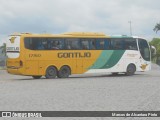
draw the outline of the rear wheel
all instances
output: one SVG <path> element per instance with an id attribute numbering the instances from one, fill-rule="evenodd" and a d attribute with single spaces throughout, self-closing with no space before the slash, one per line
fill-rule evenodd
<path id="1" fill-rule="evenodd" d="M 31 76 L 35 79 L 39 79 L 43 76 Z"/>
<path id="2" fill-rule="evenodd" d="M 57 75 L 57 69 L 55 67 L 51 66 L 47 68 L 45 77 L 48 79 L 51 79 L 56 77 Z"/>
<path id="3" fill-rule="evenodd" d="M 58 72 L 57 76 L 60 78 L 68 78 L 71 73 L 71 71 L 69 67 L 67 66 L 63 66 L 63 68 L 62 66 Z"/>
<path id="4" fill-rule="evenodd" d="M 129 76 L 134 74 L 136 70 L 136 68 L 134 64 L 129 64 L 127 67 L 126 73 L 125 74 Z"/>

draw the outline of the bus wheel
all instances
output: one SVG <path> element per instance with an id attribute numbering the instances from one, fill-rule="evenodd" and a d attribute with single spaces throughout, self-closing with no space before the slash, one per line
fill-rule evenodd
<path id="1" fill-rule="evenodd" d="M 57 75 L 57 69 L 55 67 L 51 66 L 47 68 L 45 77 L 48 79 L 55 78 Z"/>
<path id="2" fill-rule="evenodd" d="M 71 73 L 71 71 L 69 67 L 67 66 L 62 66 L 58 72 L 58 75 L 56 75 L 60 78 L 68 78 Z"/>
<path id="3" fill-rule="evenodd" d="M 129 64 L 127 67 L 126 73 L 125 74 L 129 76 L 134 74 L 136 70 L 136 68 L 134 64 Z"/>
<path id="4" fill-rule="evenodd" d="M 31 76 L 35 79 L 39 79 L 43 76 Z"/>

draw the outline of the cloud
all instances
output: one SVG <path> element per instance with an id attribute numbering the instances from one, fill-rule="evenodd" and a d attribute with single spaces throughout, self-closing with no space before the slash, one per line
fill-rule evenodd
<path id="1" fill-rule="evenodd" d="M 159 0 L 133 0 L 135 1 L 127 0 L 115 0 L 117 1 L 109 0 L 99 0 L 101 1 L 93 0 L 84 0 L 86 1 L 78 0 L 13 0 L 0 0 L 0 39 L 2 39 L 2 36 L 6 36 L 14 32 L 24 32 L 41 33 L 45 32 L 52 33 L 59 33 L 73 31 L 80 31 L 99 32 L 103 32 L 107 34 L 125 34 L 129 35 L 129 25 L 128 21 L 132 20 L 133 35 L 143 36 L 152 39 L 156 35 L 153 30 L 156 23 L 160 21 L 160 15 L 159 17 L 160 10 L 159 6 L 160 2 Z"/>

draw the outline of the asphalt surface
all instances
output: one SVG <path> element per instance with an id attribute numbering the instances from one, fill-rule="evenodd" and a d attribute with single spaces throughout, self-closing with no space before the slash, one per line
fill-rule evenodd
<path id="1" fill-rule="evenodd" d="M 5 70 L 0 70 L 0 111 L 156 111 L 160 111 L 160 67 L 154 64 L 151 71 L 147 72 L 136 72 L 136 74 L 132 76 L 126 76 L 122 74 L 117 76 L 113 76 L 109 74 L 93 74 L 73 75 L 66 79 L 46 79 L 44 78 L 36 80 L 29 76 L 22 76 L 12 75 L 8 74 Z M 90 119 L 97 120 L 104 120 L 108 119 L 115 120 L 129 120 L 139 120 L 143 119 L 148 120 L 152 119 L 154 120 L 159 118 L 45 118 L 45 120 L 50 119 L 55 119 L 62 120 L 60 119 L 75 120 L 86 120 Z M 32 118 L 22 118 L 25 119 L 34 119 Z"/>

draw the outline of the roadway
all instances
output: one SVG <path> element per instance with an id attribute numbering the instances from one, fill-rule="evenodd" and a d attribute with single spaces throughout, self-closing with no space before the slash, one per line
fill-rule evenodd
<path id="1" fill-rule="evenodd" d="M 113 76 L 109 74 L 101 74 L 73 75 L 69 78 L 65 79 L 46 79 L 44 78 L 36 80 L 32 79 L 32 77 L 28 76 L 22 76 L 12 75 L 8 74 L 5 70 L 0 70 L 0 111 L 45 111 L 144 111 L 142 110 L 151 111 L 156 111 L 160 110 L 160 67 L 153 65 L 153 69 L 148 72 L 138 72 L 132 76 L 127 76 L 123 75 Z M 105 118 L 91 118 L 98 120 L 102 120 Z M 126 118 L 129 119 L 135 119 L 133 118 Z M 118 118 L 111 118 L 114 119 L 118 119 Z M 119 118 L 120 120 L 124 118 Z"/>

